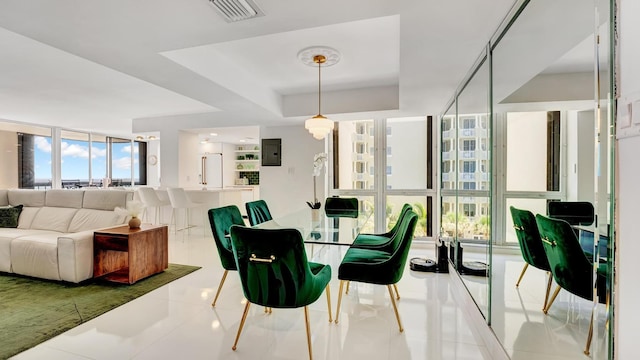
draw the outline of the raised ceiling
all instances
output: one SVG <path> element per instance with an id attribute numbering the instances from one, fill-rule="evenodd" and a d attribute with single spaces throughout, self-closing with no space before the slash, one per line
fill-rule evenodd
<path id="1" fill-rule="evenodd" d="M 439 113 L 514 1 L 510 0 L 493 0 L 489 3 L 475 0 L 438 1 L 432 0 L 339 0 L 309 1 L 255 0 L 266 16 L 233 23 L 225 22 L 207 0 L 84 0 L 5 0 L 0 3 L 0 119 L 57 126 L 121 135 L 156 131 L 170 122 L 176 128 L 188 130 L 255 125 L 283 125 L 299 123 L 317 110 L 317 71 L 298 62 L 297 51 L 309 46 L 330 46 L 340 51 L 343 57 L 337 65 L 323 69 L 323 113 L 337 120 L 382 116 L 412 116 Z"/>

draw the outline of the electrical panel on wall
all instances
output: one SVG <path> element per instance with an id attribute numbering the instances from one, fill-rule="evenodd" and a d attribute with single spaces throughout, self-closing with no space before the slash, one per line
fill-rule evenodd
<path id="1" fill-rule="evenodd" d="M 640 136 L 640 92 L 628 96 L 620 97 L 617 102 L 616 133 L 617 139 L 620 139 L 630 137 Z"/>

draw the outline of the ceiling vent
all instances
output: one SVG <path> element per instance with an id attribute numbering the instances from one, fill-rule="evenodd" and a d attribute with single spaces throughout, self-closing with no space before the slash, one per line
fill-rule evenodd
<path id="1" fill-rule="evenodd" d="M 264 14 L 256 4 L 251 0 L 208 0 L 218 11 L 227 22 L 233 22 L 250 19 L 255 17 L 264 16 Z"/>

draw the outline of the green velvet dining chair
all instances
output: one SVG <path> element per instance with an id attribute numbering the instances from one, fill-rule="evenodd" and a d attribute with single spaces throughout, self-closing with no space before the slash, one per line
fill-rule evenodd
<path id="1" fill-rule="evenodd" d="M 251 226 L 257 225 L 266 221 L 272 220 L 272 216 L 268 207 L 267 203 L 263 200 L 258 200 L 254 201 L 245 203 L 247 214 Z"/>
<path id="2" fill-rule="evenodd" d="M 512 216 L 513 224 L 518 241 L 522 256 L 525 263 L 516 284 L 517 289 L 526 271 L 530 265 L 538 269 L 545 271 L 547 276 L 547 282 L 543 310 L 546 310 L 553 278 L 549 264 L 538 229 L 534 214 L 530 211 L 510 206 L 510 211 Z"/>
<path id="3" fill-rule="evenodd" d="M 334 197 L 327 197 L 325 201 L 325 213 L 327 217 L 344 217 L 357 218 L 359 213 L 359 203 L 357 198 L 349 197 L 350 198 L 333 196 Z"/>
<path id="4" fill-rule="evenodd" d="M 393 247 L 391 252 L 374 249 L 366 249 L 350 247 L 345 254 L 339 267 L 338 276 L 340 282 L 338 302 L 335 322 L 338 323 L 344 283 L 353 281 L 387 286 L 400 332 L 404 330 L 402 325 L 393 291 L 392 285 L 397 284 L 402 277 L 406 264 L 408 254 L 413 237 L 418 218 L 414 211 L 410 210 L 403 219 L 397 232 L 392 238 Z"/>
<path id="5" fill-rule="evenodd" d="M 409 204 L 405 203 L 402 208 L 397 217 L 397 221 L 391 229 L 385 233 L 376 234 L 366 233 L 362 233 L 357 235 L 352 244 L 351 247 L 383 250 L 390 251 L 391 241 L 393 237 L 398 231 L 403 220 L 406 215 L 413 207 Z"/>
<path id="6" fill-rule="evenodd" d="M 230 270 L 237 271 L 235 260 L 233 253 L 229 232 L 231 225 L 246 225 L 237 206 L 232 205 L 221 207 L 208 210 L 208 216 L 211 229 L 216 246 L 224 272 L 212 304 L 213 308 L 215 306 L 223 285 Z"/>
<path id="7" fill-rule="evenodd" d="M 396 223 L 394 225 L 390 230 L 385 233 L 376 234 L 366 233 L 358 234 L 351 245 L 351 247 L 357 248 L 383 250 L 388 252 L 392 251 L 394 235 L 397 233 L 404 218 L 412 208 L 411 204 L 405 203 L 402 208 L 397 217 Z M 393 284 L 393 288 L 395 293 L 397 301 L 401 298 L 396 284 Z M 346 289 L 345 293 L 348 295 L 350 283 L 346 282 Z"/>
<path id="8" fill-rule="evenodd" d="M 230 231 L 233 251 L 244 294 L 247 300 L 232 350 L 235 350 L 249 310 L 250 304 L 256 304 L 271 308 L 304 308 L 309 358 L 312 359 L 312 350 L 308 306 L 313 303 L 326 291 L 329 321 L 332 322 L 329 283 L 331 279 L 331 269 L 329 265 L 309 262 L 307 258 L 301 233 L 296 229 L 285 228 L 279 229 L 261 229 L 234 225 Z"/>
<path id="9" fill-rule="evenodd" d="M 593 301 L 594 287 L 593 274 L 594 266 L 585 255 L 573 230 L 572 226 L 565 220 L 551 218 L 537 214 L 536 219 L 537 225 L 554 279 L 558 285 L 545 309 L 545 315 L 561 289 L 565 290 L 584 299 Z M 608 273 L 608 264 L 601 264 L 596 271 L 596 292 L 599 303 L 606 303 L 606 280 Z M 596 307 L 592 307 L 590 327 L 584 352 L 588 356 L 593 332 L 593 312 Z"/>

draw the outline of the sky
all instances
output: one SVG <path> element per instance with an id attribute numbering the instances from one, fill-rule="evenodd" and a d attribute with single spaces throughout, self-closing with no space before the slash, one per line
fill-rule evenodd
<path id="1" fill-rule="evenodd" d="M 63 139 L 61 143 L 61 156 L 62 160 L 61 171 L 61 180 L 88 180 L 89 176 L 89 141 L 82 141 Z M 35 179 L 51 179 L 51 138 L 48 137 L 34 136 L 35 150 Z M 113 143 L 113 165 L 112 170 L 114 179 L 129 179 L 131 170 L 131 147 L 130 143 Z M 91 154 L 92 174 L 92 179 L 103 179 L 106 175 L 106 143 L 102 142 L 93 142 Z M 134 146 L 134 153 L 137 155 L 138 151 L 138 147 Z M 138 164 L 138 160 L 136 155 L 133 163 Z"/>

